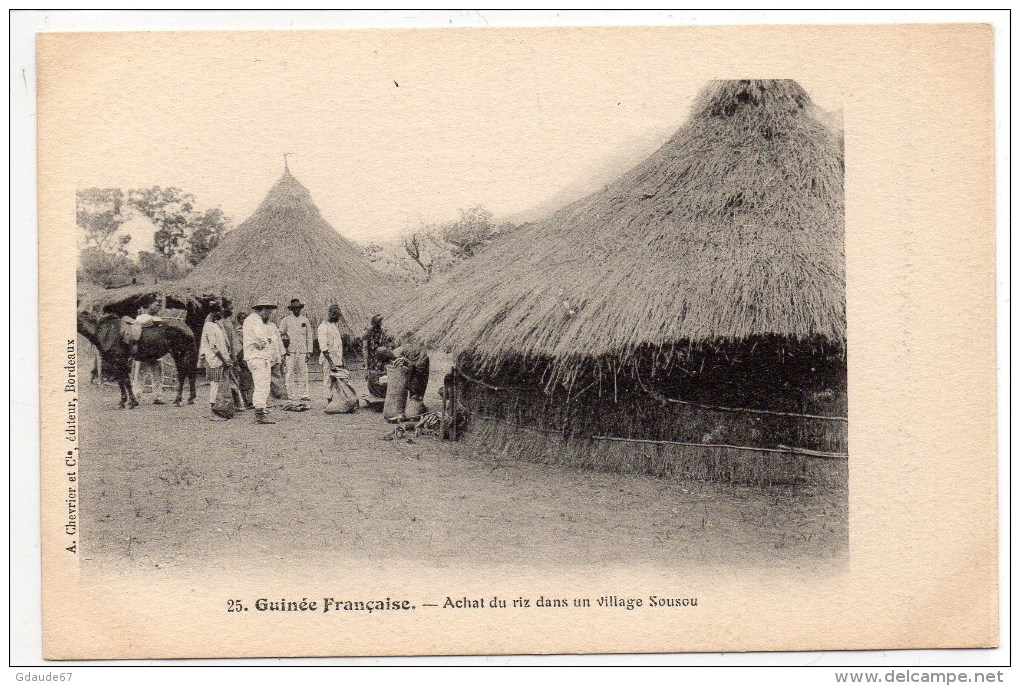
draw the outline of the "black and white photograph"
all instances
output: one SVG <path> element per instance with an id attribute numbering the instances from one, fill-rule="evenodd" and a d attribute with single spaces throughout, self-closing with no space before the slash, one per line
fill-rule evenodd
<path id="1" fill-rule="evenodd" d="M 403 557 L 449 563 L 466 556 L 523 562 L 600 564 L 644 559 L 681 566 L 707 562 L 749 565 L 839 563 L 847 546 L 847 418 L 842 146 L 838 117 L 821 109 L 798 82 L 779 79 L 713 81 L 697 91 L 689 115 L 657 150 L 592 192 L 523 218 L 498 218 L 480 203 L 445 221 L 423 222 L 389 239 L 359 245 L 331 225 L 283 156 L 281 173 L 251 216 L 230 228 L 219 205 L 202 211 L 194 194 L 178 187 L 127 188 L 90 186 L 79 191 L 77 214 L 81 239 L 77 328 L 87 381 L 81 392 L 82 495 L 95 505 L 83 514 L 85 562 L 175 566 L 267 549 L 341 556 L 368 547 L 378 558 Z M 334 531 L 299 525 L 333 520 Z"/>
<path id="2" fill-rule="evenodd" d="M 971 527 L 974 591 L 973 617 L 943 636 L 893 619 L 856 629 L 868 612 L 899 613 L 917 562 L 901 555 L 870 609 L 857 600 L 879 581 L 870 551 L 898 549 L 897 532 L 912 529 L 874 489 L 892 488 L 933 433 L 889 428 L 918 407 L 889 399 L 918 385 L 894 372 L 914 346 L 917 292 L 904 289 L 928 245 L 922 225 L 880 213 L 917 178 L 881 162 L 870 97 L 906 112 L 925 81 L 906 79 L 901 102 L 864 82 L 901 83 L 865 50 L 840 52 L 831 46 L 859 33 L 862 46 L 886 46 L 906 73 L 936 69 L 910 49 L 934 36 L 958 64 L 981 64 L 983 34 L 960 25 L 958 33 L 873 27 L 621 27 L 228 32 L 55 32 L 38 35 L 40 227 L 59 227 L 61 243 L 40 243 L 40 265 L 62 264 L 40 296 L 59 346 L 42 346 L 44 421 L 43 469 L 44 619 L 69 600 L 46 585 L 80 588 L 80 607 L 101 615 L 86 641 L 59 627 L 48 635 L 47 658 L 72 659 L 724 651 L 986 646 L 994 623 L 995 528 Z M 958 505 L 977 519 L 994 500 L 994 434 L 981 432 L 959 474 L 988 487 Z M 978 79 L 973 92 L 937 96 L 971 103 L 975 118 L 991 100 Z M 983 150 L 987 131 L 974 123 L 969 151 Z M 990 206 L 973 214 L 975 231 L 991 228 Z M 959 333 L 978 335 L 986 319 Z"/>

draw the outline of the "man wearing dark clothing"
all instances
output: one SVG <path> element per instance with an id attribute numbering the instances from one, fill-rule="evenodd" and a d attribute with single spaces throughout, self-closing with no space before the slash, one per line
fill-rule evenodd
<path id="1" fill-rule="evenodd" d="M 393 340 L 382 328 L 382 316 L 377 314 L 372 318 L 370 326 L 366 330 L 362 338 L 362 344 L 366 365 L 369 370 L 383 371 L 387 362 L 393 359 L 393 356 L 380 351 L 380 347 L 388 352 L 393 346 Z"/>
<path id="2" fill-rule="evenodd" d="M 377 397 L 386 397 L 386 384 L 380 382 L 380 378 L 385 374 L 385 365 L 395 359 L 392 349 L 394 341 L 382 328 L 382 316 L 377 314 L 372 319 L 362 338 L 363 354 L 366 366 L 366 376 L 370 393 Z"/>
<path id="3" fill-rule="evenodd" d="M 236 348 L 231 348 L 235 359 L 235 370 L 237 374 L 237 383 L 246 409 L 253 408 L 254 382 L 251 372 L 244 363 L 243 344 L 243 322 L 246 315 L 242 312 L 237 312 L 235 320 Z"/>
<path id="4" fill-rule="evenodd" d="M 410 363 L 408 383 L 408 396 L 419 401 L 424 400 L 429 374 L 429 357 L 426 350 L 417 346 L 404 346 L 403 355 Z"/>

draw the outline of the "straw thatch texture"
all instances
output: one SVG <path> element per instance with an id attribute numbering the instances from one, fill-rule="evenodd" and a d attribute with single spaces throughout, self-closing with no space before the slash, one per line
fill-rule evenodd
<path id="1" fill-rule="evenodd" d="M 324 319 L 331 304 L 338 304 L 343 312 L 342 332 L 350 336 L 360 335 L 373 314 L 392 305 L 402 292 L 402 286 L 376 271 L 359 255 L 355 246 L 339 234 L 324 220 L 306 188 L 286 170 L 253 215 L 227 236 L 179 285 L 190 291 L 224 296 L 233 302 L 235 311 L 249 308 L 257 299 L 267 298 L 278 303 L 281 313 L 292 298 L 301 298 L 306 304 L 306 313 L 314 324 Z"/>
<path id="2" fill-rule="evenodd" d="M 685 342 L 698 345 L 770 334 L 799 340 L 822 339 L 839 348 L 845 347 L 843 157 L 841 136 L 826 124 L 806 92 L 795 82 L 782 80 L 713 82 L 698 97 L 691 120 L 647 160 L 604 189 L 561 210 L 546 221 L 504 238 L 479 256 L 418 291 L 414 300 L 394 313 L 392 321 L 427 344 L 469 353 L 474 361 L 493 366 L 510 357 L 551 360 L 558 368 L 573 367 L 592 357 L 611 356 L 623 363 L 639 349 Z"/>
<path id="3" fill-rule="evenodd" d="M 197 304 L 199 299 L 203 294 L 177 282 L 170 281 L 153 284 L 136 284 L 114 288 L 105 288 L 80 281 L 77 286 L 78 309 L 100 309 L 122 305 L 123 313 L 133 315 L 139 306 L 146 304 L 154 298 L 165 298 L 176 306 L 186 306 L 193 303 Z"/>

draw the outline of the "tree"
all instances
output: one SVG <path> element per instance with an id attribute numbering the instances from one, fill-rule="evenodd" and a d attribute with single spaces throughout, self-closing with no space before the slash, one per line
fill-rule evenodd
<path id="1" fill-rule="evenodd" d="M 229 221 L 220 208 L 213 208 L 198 216 L 193 222 L 192 233 L 188 240 L 188 259 L 192 264 L 196 264 L 206 257 L 219 243 L 226 230 Z"/>
<path id="2" fill-rule="evenodd" d="M 494 239 L 518 227 L 508 223 L 494 224 L 492 213 L 479 205 L 466 210 L 460 209 L 460 219 L 443 223 L 420 223 L 417 228 L 403 234 L 396 240 L 386 244 L 369 246 L 365 251 L 366 257 L 384 271 L 398 272 L 411 277 L 415 282 L 422 283 L 443 272 L 459 262 L 473 257 Z"/>
<path id="3" fill-rule="evenodd" d="M 227 229 L 229 220 L 218 207 L 201 212 L 196 209 L 197 202 L 194 195 L 175 187 L 156 187 L 133 190 L 128 193 L 128 204 L 145 216 L 157 227 L 154 237 L 155 252 L 168 260 L 179 260 L 192 265 L 202 260 L 217 244 Z"/>
<path id="4" fill-rule="evenodd" d="M 138 261 L 139 271 L 150 274 L 158 279 L 170 280 L 174 280 L 183 276 L 188 271 L 187 267 L 178 260 L 167 257 L 160 253 L 145 251 L 139 251 L 138 256 Z"/>
<path id="5" fill-rule="evenodd" d="M 124 212 L 124 194 L 121 189 L 93 187 L 79 190 L 76 196 L 76 222 L 84 234 L 86 248 L 94 248 L 105 254 L 127 256 L 125 247 L 130 240 L 130 235 L 116 236 L 117 232 L 128 218 Z"/>
<path id="6" fill-rule="evenodd" d="M 434 262 L 425 255 L 423 255 L 423 245 L 425 241 L 425 235 L 421 233 L 413 233 L 403 237 L 403 245 L 406 253 L 422 270 L 426 281 L 431 278 L 434 266 Z"/>
<path id="7" fill-rule="evenodd" d="M 137 271 L 136 265 L 124 254 L 108 252 L 97 246 L 90 246 L 81 250 L 79 255 L 78 274 L 79 279 L 106 286 L 129 284 Z"/>
<path id="8" fill-rule="evenodd" d="M 163 188 L 157 185 L 151 188 L 133 190 L 128 193 L 128 200 L 132 207 L 149 219 L 157 228 L 154 237 L 154 246 L 157 253 L 171 259 L 183 254 L 186 249 L 186 233 L 194 211 L 195 199 L 193 195 L 175 187 Z"/>
<path id="9" fill-rule="evenodd" d="M 441 225 L 439 233 L 443 239 L 454 246 L 458 257 L 472 257 L 478 249 L 490 240 L 494 235 L 493 214 L 481 206 L 476 206 L 467 210 L 460 209 L 460 219 L 455 222 L 451 222 Z"/>

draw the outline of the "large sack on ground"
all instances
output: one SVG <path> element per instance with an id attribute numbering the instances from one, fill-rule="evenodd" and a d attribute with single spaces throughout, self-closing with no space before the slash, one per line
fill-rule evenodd
<path id="1" fill-rule="evenodd" d="M 216 398 L 212 408 L 214 413 L 221 417 L 228 419 L 232 418 L 236 412 L 236 408 L 229 378 L 229 376 L 225 374 L 219 383 Z"/>
<path id="2" fill-rule="evenodd" d="M 421 399 L 414 396 L 409 396 L 404 412 L 406 419 L 415 419 L 420 417 L 427 412 L 427 408 Z"/>
<path id="3" fill-rule="evenodd" d="M 390 419 L 403 415 L 405 411 L 407 399 L 407 387 L 409 371 L 405 365 L 388 365 L 386 369 L 387 373 L 387 390 L 383 412 L 384 419 Z"/>
<path id="4" fill-rule="evenodd" d="M 286 386 L 285 380 L 282 374 L 281 365 L 276 365 L 271 369 L 270 390 L 270 394 L 273 399 L 289 399 L 289 395 Z"/>
<path id="5" fill-rule="evenodd" d="M 325 414 L 340 414 L 353 413 L 359 406 L 358 396 L 352 386 L 348 383 L 349 375 L 344 369 L 338 372 L 330 372 L 331 384 L 331 393 L 325 409 Z"/>

